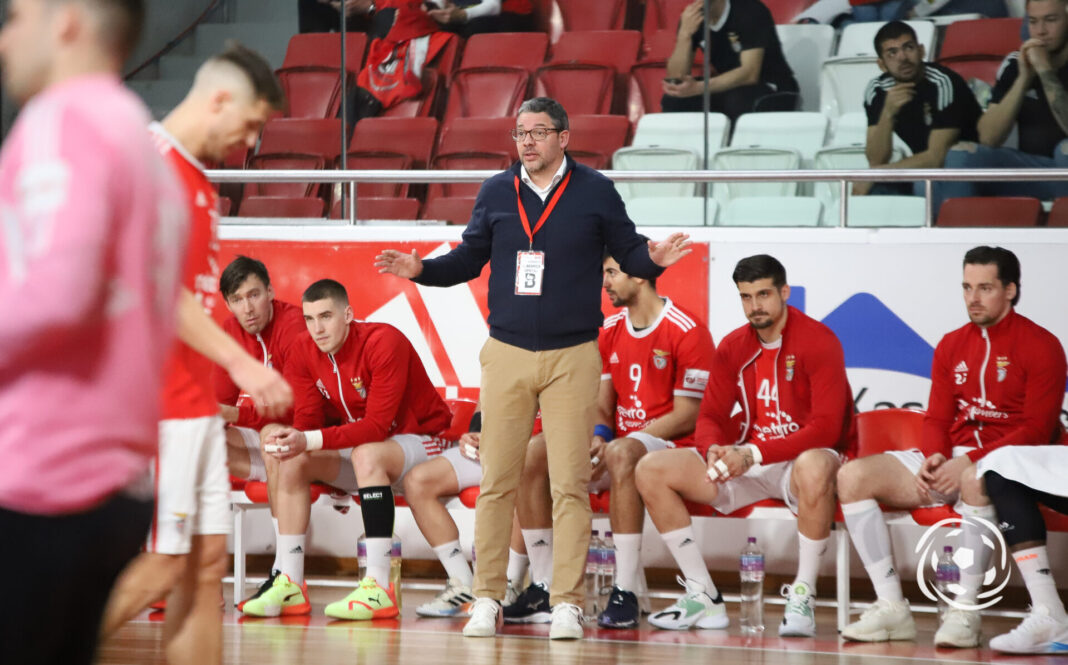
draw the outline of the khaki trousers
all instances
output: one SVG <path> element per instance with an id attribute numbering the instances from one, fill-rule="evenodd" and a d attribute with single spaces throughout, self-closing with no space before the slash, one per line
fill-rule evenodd
<path id="1" fill-rule="evenodd" d="M 584 604 L 584 572 L 590 534 L 591 514 L 587 489 L 591 470 L 589 450 L 596 413 L 596 400 L 602 365 L 596 341 L 562 349 L 533 352 L 489 338 L 479 355 L 482 368 L 480 396 L 483 416 L 480 450 L 483 477 L 476 507 L 475 538 L 477 561 L 473 590 L 474 596 L 504 599 L 509 540 L 516 495 L 535 416 L 540 405 L 546 442 L 553 511 L 554 547 L 550 603 Z"/>

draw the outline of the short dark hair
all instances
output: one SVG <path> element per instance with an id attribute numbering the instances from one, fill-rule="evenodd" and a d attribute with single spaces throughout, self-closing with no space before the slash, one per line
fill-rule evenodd
<path id="1" fill-rule="evenodd" d="M 264 101 L 277 110 L 283 110 L 286 104 L 285 95 L 272 67 L 261 54 L 231 39 L 227 44 L 225 50 L 211 59 L 217 62 L 226 62 L 236 67 L 242 71 L 250 82 L 256 98 Z"/>
<path id="2" fill-rule="evenodd" d="M 1011 251 L 1001 247 L 979 246 L 968 251 L 964 256 L 963 265 L 995 265 L 997 269 L 997 277 L 1004 287 L 1010 284 L 1016 284 L 1016 293 L 1011 302 L 1013 306 L 1017 305 L 1020 298 L 1021 289 L 1020 285 L 1021 273 L 1021 267 L 1017 256 Z"/>
<path id="3" fill-rule="evenodd" d="M 340 304 L 347 306 L 349 302 L 347 291 L 341 283 L 331 279 L 321 279 L 310 285 L 305 291 L 302 297 L 302 302 L 309 303 L 329 298 Z"/>
<path id="4" fill-rule="evenodd" d="M 784 266 L 775 258 L 766 254 L 760 254 L 741 259 L 736 265 L 732 278 L 736 284 L 743 282 L 754 282 L 761 279 L 771 278 L 776 288 L 782 288 L 786 283 L 786 272 Z"/>
<path id="5" fill-rule="evenodd" d="M 610 258 L 614 259 L 607 246 L 605 246 L 602 255 L 602 264 Z M 653 278 L 645 278 L 648 283 L 652 286 L 655 291 L 657 278 Z M 636 234 L 638 238 L 642 239 L 643 242 L 647 244 L 650 240 L 647 236 L 640 234 Z"/>
<path id="6" fill-rule="evenodd" d="M 103 37 L 109 41 L 109 45 L 117 51 L 124 61 L 134 49 L 140 40 L 145 18 L 145 5 L 144 0 L 79 0 L 101 14 L 99 24 L 103 33 Z"/>
<path id="7" fill-rule="evenodd" d="M 914 29 L 909 25 L 902 21 L 890 21 L 881 27 L 877 32 L 873 40 L 875 51 L 878 57 L 882 58 L 882 44 L 886 41 L 899 38 L 903 36 L 910 36 L 913 40 L 918 42 L 918 38 Z"/>
<path id="8" fill-rule="evenodd" d="M 251 276 L 259 277 L 265 287 L 270 287 L 270 280 L 268 272 L 264 264 L 260 261 L 240 254 L 222 271 L 219 284 L 222 295 L 227 299 L 236 292 L 245 281 Z"/>
<path id="9" fill-rule="evenodd" d="M 549 116 L 553 123 L 554 128 L 561 131 L 569 130 L 569 122 L 567 113 L 561 104 L 554 99 L 547 97 L 536 97 L 524 101 L 520 107 L 517 115 L 525 113 L 545 113 Z"/>

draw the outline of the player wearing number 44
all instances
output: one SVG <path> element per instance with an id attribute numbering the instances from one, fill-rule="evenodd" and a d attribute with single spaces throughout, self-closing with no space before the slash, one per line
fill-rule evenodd
<path id="1" fill-rule="evenodd" d="M 748 323 L 725 337 L 718 347 L 702 403 L 695 436 L 697 447 L 652 452 L 638 462 L 636 483 L 651 518 L 682 571 L 686 592 L 675 604 L 649 618 L 650 624 L 664 629 L 726 628 L 728 620 L 723 601 L 708 572 L 684 500 L 708 504 L 725 514 L 767 498 L 782 499 L 797 516 L 799 533 L 798 571 L 794 583 L 782 589 L 787 601 L 779 636 L 806 637 L 815 635 L 813 604 L 820 559 L 827 548 L 835 507 L 834 479 L 845 453 L 855 442 L 852 393 L 847 382 L 842 345 L 830 329 L 786 304 L 790 291 L 782 264 L 770 255 L 758 255 L 739 260 L 733 275 Z M 741 408 L 739 419 L 730 417 L 736 406 Z"/>

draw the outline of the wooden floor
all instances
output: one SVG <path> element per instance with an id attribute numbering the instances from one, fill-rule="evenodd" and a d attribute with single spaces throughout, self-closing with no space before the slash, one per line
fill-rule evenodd
<path id="1" fill-rule="evenodd" d="M 1014 662 L 1023 665 L 1068 665 L 1067 657 L 1008 657 L 983 649 L 951 650 L 932 648 L 931 641 L 936 625 L 932 614 L 917 614 L 918 641 L 875 644 L 842 643 L 836 633 L 833 609 L 821 608 L 818 612 L 819 632 L 815 638 L 779 639 L 775 626 L 781 617 L 782 605 L 768 605 L 766 620 L 770 627 L 762 637 L 743 637 L 737 627 L 737 604 L 727 604 L 733 624 L 729 630 L 659 631 L 644 623 L 638 630 L 603 630 L 590 625 L 582 642 L 554 642 L 547 639 L 548 626 L 505 626 L 503 635 L 490 639 L 468 639 L 459 634 L 465 619 L 426 619 L 415 617 L 414 607 L 432 597 L 432 592 L 405 590 L 401 619 L 369 622 L 340 622 L 323 617 L 323 606 L 346 595 L 347 589 L 312 587 L 313 615 L 280 619 L 250 619 L 228 606 L 224 618 L 224 663 L 231 664 L 278 665 L 314 664 L 319 665 L 365 664 L 378 665 L 477 665 L 504 664 L 599 665 L 603 663 L 694 665 L 786 665 L 869 664 L 950 661 L 954 663 Z M 145 613 L 123 628 L 112 640 L 101 646 L 99 664 L 164 664 L 160 643 L 163 613 Z M 1011 629 L 1019 619 L 984 618 L 984 645 L 988 637 Z M 653 602 L 656 609 L 670 601 Z"/>

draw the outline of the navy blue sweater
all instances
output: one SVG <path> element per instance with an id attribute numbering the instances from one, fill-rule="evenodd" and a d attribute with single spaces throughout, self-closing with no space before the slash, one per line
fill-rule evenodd
<path id="1" fill-rule="evenodd" d="M 423 272 L 414 280 L 426 286 L 451 286 L 476 278 L 488 261 L 491 267 L 488 294 L 490 336 L 500 341 L 532 351 L 564 348 L 596 339 L 603 319 L 600 309 L 603 252 L 606 245 L 625 273 L 636 277 L 655 278 L 664 271 L 649 258 L 647 245 L 636 231 L 612 182 L 600 173 L 567 157 L 570 182 L 547 221 L 533 238 L 533 249 L 545 252 L 545 270 L 541 296 L 515 296 L 517 252 L 528 250 L 530 243 L 519 217 L 514 181 L 520 173 L 519 161 L 510 169 L 488 179 L 481 188 L 460 245 L 444 256 L 423 261 Z M 559 184 L 544 202 L 523 182 L 518 189 L 532 230 Z"/>

